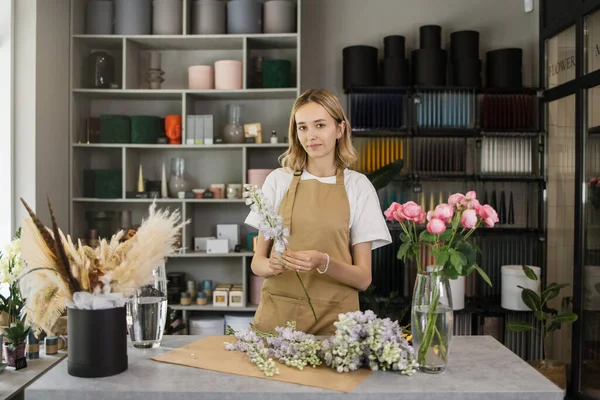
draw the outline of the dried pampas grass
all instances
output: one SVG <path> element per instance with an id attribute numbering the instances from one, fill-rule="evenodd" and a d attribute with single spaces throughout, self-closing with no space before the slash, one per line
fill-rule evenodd
<path id="1" fill-rule="evenodd" d="M 132 235 L 119 231 L 109 239 L 102 239 L 98 247 L 83 246 L 80 240 L 75 243 L 69 235 L 65 236 L 56 224 L 52 209 L 48 200 L 53 225 L 51 229 L 45 227 L 25 202 L 21 199 L 29 213 L 23 224 L 21 240 L 21 252 L 26 264 L 19 279 L 21 292 L 26 300 L 25 306 L 27 322 L 35 327 L 36 331 L 43 330 L 51 334 L 56 321 L 64 312 L 67 304 L 73 300 L 73 293 L 80 291 L 96 294 L 119 293 L 126 297 L 133 295 L 137 289 L 153 281 L 153 270 L 165 262 L 166 257 L 176 252 L 180 231 L 189 221 L 181 222 L 181 216 L 178 210 L 171 212 L 167 209 L 158 209 L 154 202 L 150 205 L 148 217 L 143 220 L 138 230 Z"/>

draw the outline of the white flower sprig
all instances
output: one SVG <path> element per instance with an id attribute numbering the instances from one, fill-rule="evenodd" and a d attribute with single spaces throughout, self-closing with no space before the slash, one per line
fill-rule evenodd
<path id="1" fill-rule="evenodd" d="M 279 255 L 281 262 L 281 257 L 288 244 L 288 240 L 289 232 L 288 228 L 283 225 L 283 219 L 275 210 L 273 206 L 265 197 L 261 189 L 256 185 L 244 184 L 243 198 L 245 199 L 245 204 L 250 206 L 250 209 L 260 217 L 259 228 L 265 239 L 274 241 L 274 249 Z M 302 286 L 304 292 L 306 296 L 314 318 L 315 322 L 319 321 L 306 288 L 298 272 L 299 271 L 295 271 L 296 275 Z"/>
<path id="2" fill-rule="evenodd" d="M 283 218 L 275 212 L 274 207 L 266 199 L 261 189 L 256 185 L 245 184 L 246 191 L 242 194 L 245 199 L 245 204 L 250 206 L 250 209 L 260 217 L 259 228 L 266 240 L 273 239 L 274 243 L 274 248 L 277 253 L 282 254 L 289 243 L 286 238 L 290 235 L 288 228 L 283 226 Z"/>

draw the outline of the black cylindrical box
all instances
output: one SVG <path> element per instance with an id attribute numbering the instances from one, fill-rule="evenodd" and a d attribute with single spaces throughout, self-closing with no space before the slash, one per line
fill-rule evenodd
<path id="1" fill-rule="evenodd" d="M 405 37 L 398 35 L 392 35 L 384 37 L 384 58 L 400 58 L 405 59 Z"/>
<path id="2" fill-rule="evenodd" d="M 480 59 L 463 59 L 452 62 L 453 80 L 453 85 L 463 87 L 481 87 L 481 79 L 482 63 Z"/>
<path id="3" fill-rule="evenodd" d="M 490 51 L 486 53 L 486 69 L 487 87 L 492 88 L 522 88 L 522 49 L 518 48 L 507 48 Z"/>
<path id="4" fill-rule="evenodd" d="M 452 61 L 467 59 L 479 59 L 479 32 L 467 30 L 465 31 L 458 31 L 451 33 L 450 37 L 451 41 L 451 57 Z"/>
<path id="5" fill-rule="evenodd" d="M 69 375 L 80 377 L 103 377 L 115 375 L 128 369 L 126 311 L 124 306 L 117 308 L 94 310 L 67 309 L 69 347 L 68 352 L 68 371 Z"/>
<path id="6" fill-rule="evenodd" d="M 409 60 L 404 58 L 384 58 L 382 61 L 382 85 L 388 87 L 402 87 L 409 86 Z"/>
<path id="7" fill-rule="evenodd" d="M 435 25 L 425 25 L 420 27 L 420 49 L 441 49 L 441 26 Z"/>
<path id="8" fill-rule="evenodd" d="M 414 85 L 425 86 L 442 86 L 446 85 L 447 64 L 447 53 L 445 50 L 437 49 L 420 49 L 412 51 L 412 80 Z"/>
<path id="9" fill-rule="evenodd" d="M 347 89 L 353 86 L 376 86 L 378 78 L 378 49 L 371 46 L 359 45 L 345 47 L 343 50 L 343 88 Z"/>

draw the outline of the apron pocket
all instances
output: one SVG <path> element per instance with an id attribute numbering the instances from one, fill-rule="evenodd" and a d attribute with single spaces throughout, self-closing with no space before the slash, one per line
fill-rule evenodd
<path id="1" fill-rule="evenodd" d="M 298 308 L 301 301 L 300 299 L 293 298 L 280 295 L 276 295 L 269 292 L 263 297 L 255 316 L 257 328 L 263 332 L 274 332 L 274 328 L 278 326 L 285 326 L 286 322 L 294 318 L 299 312 Z"/>

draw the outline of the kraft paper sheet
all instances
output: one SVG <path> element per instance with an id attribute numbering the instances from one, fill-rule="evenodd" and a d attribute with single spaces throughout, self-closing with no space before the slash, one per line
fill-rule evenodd
<path id="1" fill-rule="evenodd" d="M 316 368 L 306 367 L 301 371 L 276 362 L 280 374 L 272 377 L 267 377 L 253 364 L 249 361 L 247 354 L 237 351 L 225 351 L 224 341 L 235 343 L 236 339 L 234 336 L 223 336 L 211 336 L 151 358 L 156 361 L 239 375 L 298 384 L 306 386 L 310 386 L 342 392 L 350 392 L 369 376 L 373 373 L 368 369 L 361 369 L 347 373 L 339 373 L 325 365 Z M 195 358 L 191 359 L 192 352 Z"/>

